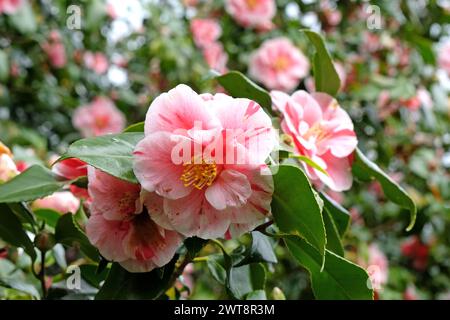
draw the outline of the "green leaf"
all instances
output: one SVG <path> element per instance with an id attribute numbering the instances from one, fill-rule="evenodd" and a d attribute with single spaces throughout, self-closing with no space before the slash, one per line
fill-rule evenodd
<path id="1" fill-rule="evenodd" d="M 290 236 L 285 238 L 286 245 L 291 253 L 298 262 L 309 271 L 311 278 L 312 288 L 316 298 L 322 300 L 345 300 L 350 299 L 354 300 L 373 299 L 373 293 L 368 284 L 370 280 L 367 274 L 362 268 L 343 258 L 327 250 L 325 264 L 321 272 L 321 256 L 315 249 L 302 239 L 298 237 Z"/>
<path id="2" fill-rule="evenodd" d="M 57 242 L 63 244 L 67 246 L 74 246 L 79 247 L 84 254 L 92 260 L 98 262 L 99 260 L 99 253 L 97 249 L 93 246 L 92 246 L 87 237 L 77 224 L 74 219 L 74 214 L 68 213 L 61 216 L 58 221 L 56 225 L 55 232 L 55 237 Z"/>
<path id="3" fill-rule="evenodd" d="M 269 92 L 268 92 L 253 82 L 240 72 L 236 71 L 232 71 L 228 73 L 217 77 L 216 76 L 217 81 L 225 88 L 230 95 L 236 98 L 247 98 L 252 100 L 258 103 L 262 107 L 270 114 L 273 114 L 272 107 L 272 103 L 271 98 Z"/>
<path id="4" fill-rule="evenodd" d="M 35 250 L 33 244 L 25 232 L 19 219 L 6 204 L 0 203 L 0 238 L 6 242 L 14 246 L 23 248 L 27 254 L 31 257 L 33 261 L 36 259 L 36 255 Z"/>
<path id="5" fill-rule="evenodd" d="M 265 285 L 266 275 L 264 266 L 260 263 L 256 263 L 254 264 L 250 264 L 238 267 L 233 267 L 228 271 L 227 284 L 227 288 L 229 292 L 234 298 L 238 299 L 242 299 L 248 294 L 256 290 L 264 290 Z"/>
<path id="6" fill-rule="evenodd" d="M 38 165 L 34 165 L 5 184 L 0 185 L 0 203 L 15 203 L 25 201 L 30 201 L 47 196 L 57 191 L 63 187 L 66 182 L 56 181 L 54 176 L 51 171 L 44 167 Z"/>
<path id="7" fill-rule="evenodd" d="M 268 237 L 257 231 L 251 232 L 252 238 L 252 242 L 251 246 L 245 255 L 245 258 L 236 265 L 236 267 L 252 263 L 261 262 L 276 263 L 278 262 L 273 250 L 269 237 Z"/>
<path id="8" fill-rule="evenodd" d="M 100 286 L 101 282 L 105 280 L 108 274 L 108 269 L 105 269 L 98 273 L 97 270 L 97 266 L 92 264 L 86 264 L 80 266 L 81 275 L 84 280 L 96 288 L 100 288 Z"/>
<path id="9" fill-rule="evenodd" d="M 207 267 L 214 279 L 218 281 L 221 285 L 225 285 L 226 283 L 227 273 L 223 265 L 223 257 L 220 255 L 209 255 L 207 261 L 206 260 Z"/>
<path id="10" fill-rule="evenodd" d="M 337 229 L 339 233 L 340 237 L 343 237 L 347 230 L 350 224 L 350 213 L 343 207 L 331 198 L 326 194 L 322 192 L 320 195 L 324 203 L 324 207 L 328 212 L 331 216 Z"/>
<path id="11" fill-rule="evenodd" d="M 327 210 L 323 210 L 323 218 L 325 226 L 327 238 L 327 249 L 336 254 L 340 256 L 344 257 L 344 251 L 343 247 L 338 230 L 331 216 Z"/>
<path id="12" fill-rule="evenodd" d="M 49 226 L 53 228 L 55 228 L 60 217 L 61 217 L 61 213 L 59 213 L 53 210 L 49 209 L 38 209 L 34 211 L 34 214 L 39 218 L 45 221 L 45 223 Z"/>
<path id="13" fill-rule="evenodd" d="M 8 205 L 12 211 L 16 214 L 22 223 L 28 223 L 32 226 L 36 224 L 35 218 L 33 214 L 25 203 L 21 202 L 17 203 L 9 203 Z"/>
<path id="14" fill-rule="evenodd" d="M 354 163 L 353 161 L 352 171 L 355 176 L 361 180 L 366 181 L 375 179 L 379 182 L 386 197 L 393 202 L 410 211 L 410 222 L 406 230 L 410 231 L 413 227 L 415 223 L 417 212 L 416 206 L 414 202 L 404 189 L 395 182 L 374 163 L 369 160 L 359 149 L 356 149 Z"/>
<path id="15" fill-rule="evenodd" d="M 9 62 L 8 57 L 5 51 L 1 50 L 0 51 L 0 81 L 6 81 L 9 76 L 10 70 L 9 66 Z"/>
<path id="16" fill-rule="evenodd" d="M 323 257 L 325 256 L 326 236 L 325 228 L 321 212 L 321 206 L 318 201 L 309 181 L 304 172 L 297 167 L 289 165 L 279 165 L 277 174 L 274 174 L 274 181 L 275 189 L 272 202 L 272 212 L 275 221 L 280 230 L 288 234 L 297 235 L 303 238 L 321 253 Z"/>
<path id="17" fill-rule="evenodd" d="M 246 295 L 245 299 L 248 300 L 267 300 L 266 292 L 263 290 L 255 290 L 257 291 L 250 292 L 250 293 Z"/>
<path id="18" fill-rule="evenodd" d="M 329 175 L 328 174 L 325 169 L 324 169 L 318 164 L 310 158 L 306 156 L 300 155 L 292 155 L 289 157 L 294 158 L 304 162 L 311 167 L 318 170 L 323 173 L 327 175 Z"/>
<path id="19" fill-rule="evenodd" d="M 207 244 L 208 240 L 206 240 L 196 237 L 192 237 L 187 239 L 183 242 L 187 250 L 188 254 L 190 258 L 191 259 L 195 258 L 202 248 Z"/>
<path id="20" fill-rule="evenodd" d="M 317 33 L 310 30 L 301 30 L 309 39 L 313 44 L 316 50 L 313 60 L 313 69 L 315 81 L 315 87 L 318 92 L 324 92 L 330 94 L 331 96 L 335 96 L 339 90 L 340 86 L 340 80 L 338 75 L 335 69 L 333 62 L 329 53 L 325 45 L 324 40 L 321 35 Z"/>
<path id="21" fill-rule="evenodd" d="M 115 135 L 108 135 L 78 140 L 71 145 L 68 150 L 58 161 L 70 158 L 77 158 L 107 173 L 116 177 L 134 183 L 138 183 L 133 171 L 133 162 L 132 153 L 136 144 L 143 138 L 143 133 L 124 133 Z"/>
<path id="22" fill-rule="evenodd" d="M 141 122 L 133 124 L 128 127 L 123 131 L 124 133 L 129 132 L 144 132 L 144 130 L 145 122 Z"/>
<path id="23" fill-rule="evenodd" d="M 118 263 L 113 263 L 111 269 L 105 282 L 95 297 L 96 300 L 117 299 L 121 300 L 146 299 L 156 299 L 165 293 L 175 267 L 177 256 L 165 266 L 159 269 L 155 269 L 150 272 L 144 273 L 131 273 L 122 268 Z M 161 272 L 163 276 L 161 277 Z"/>
<path id="24" fill-rule="evenodd" d="M 19 32 L 24 33 L 33 33 L 37 30 L 37 25 L 36 21 L 31 5 L 28 1 L 24 1 L 20 7 L 17 12 L 9 16 L 10 21 Z"/>

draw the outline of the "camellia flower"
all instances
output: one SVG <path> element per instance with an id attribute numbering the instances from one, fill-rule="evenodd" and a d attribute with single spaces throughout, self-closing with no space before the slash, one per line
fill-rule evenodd
<path id="1" fill-rule="evenodd" d="M 68 213 L 69 212 L 75 214 L 80 206 L 80 200 L 74 196 L 71 192 L 67 191 L 63 191 L 61 192 L 56 192 L 51 195 L 41 199 L 35 200 L 32 205 L 32 209 L 51 209 L 62 214 Z"/>
<path id="2" fill-rule="evenodd" d="M 448 75 L 449 74 L 450 76 L 450 41 L 447 41 L 447 42 L 443 44 L 438 53 L 438 61 L 439 67 L 446 71 Z"/>
<path id="3" fill-rule="evenodd" d="M 423 243 L 418 236 L 413 236 L 408 239 L 401 244 L 401 251 L 402 255 L 412 260 L 413 266 L 416 270 L 422 271 L 426 270 L 428 265 L 429 253 L 429 246 Z"/>
<path id="4" fill-rule="evenodd" d="M 0 141 L 0 184 L 5 182 L 9 180 L 18 174 L 19 174 L 19 172 L 13 160 L 12 159 L 12 154 L 10 150 Z"/>
<path id="5" fill-rule="evenodd" d="M 120 132 L 124 129 L 126 120 L 122 112 L 118 110 L 112 101 L 105 97 L 96 97 L 93 102 L 87 105 L 79 107 L 75 110 L 73 117 L 73 126 L 80 131 L 84 137 L 88 137 Z"/>
<path id="6" fill-rule="evenodd" d="M 349 189 L 352 185 L 351 164 L 351 157 L 357 145 L 357 140 L 352 121 L 346 112 L 340 107 L 335 99 L 324 93 L 314 93 L 310 94 L 304 91 L 297 91 L 291 96 L 279 91 L 272 91 L 271 93 L 274 109 L 279 110 L 283 116 L 281 127 L 284 132 L 292 138 L 292 142 L 296 152 L 311 159 L 327 172 L 326 174 L 305 164 L 305 169 L 309 177 L 313 180 L 319 179 L 331 189 L 335 191 L 341 191 Z"/>
<path id="7" fill-rule="evenodd" d="M 87 235 L 92 244 L 96 246 L 106 259 L 117 262 L 130 272 L 146 272 L 158 267 L 162 267 L 171 260 L 183 240 L 177 232 L 164 229 L 153 221 L 152 216 L 163 210 L 163 199 L 154 193 L 142 193 L 139 185 L 120 180 L 90 166 L 88 170 L 89 183 L 88 188 L 92 201 L 90 206 L 91 214 L 86 226 Z"/>
<path id="8" fill-rule="evenodd" d="M 269 89 L 274 90 L 291 91 L 297 87 L 301 79 L 305 77 L 309 71 L 309 62 L 300 50 L 294 46 L 292 42 L 286 38 L 277 38 L 265 41 L 257 51 L 253 53 L 250 59 L 249 69 L 249 73 L 251 77 L 265 85 Z"/>
<path id="9" fill-rule="evenodd" d="M 371 244 L 368 249 L 368 255 L 369 259 L 368 260 L 367 269 L 373 288 L 377 290 L 381 289 L 380 287 L 386 284 L 388 279 L 388 274 L 389 264 L 387 259 L 385 255 L 379 248 L 376 244 Z"/>
<path id="10" fill-rule="evenodd" d="M 197 18 L 192 20 L 190 26 L 193 36 L 195 44 L 200 48 L 203 48 L 215 42 L 221 35 L 222 30 L 220 26 L 215 19 L 203 19 Z"/>
<path id="11" fill-rule="evenodd" d="M 2 13 L 9 14 L 13 14 L 18 11 L 22 4 L 23 4 L 23 0 L 0 0 L 0 14 Z"/>
<path id="12" fill-rule="evenodd" d="M 223 73 L 227 70 L 226 65 L 228 60 L 228 56 L 225 52 L 221 43 L 211 43 L 203 49 L 203 54 L 206 61 L 209 67 L 221 73 Z"/>
<path id="13" fill-rule="evenodd" d="M 109 65 L 107 57 L 102 53 L 100 52 L 86 52 L 84 55 L 84 62 L 87 68 L 91 69 L 92 70 L 98 74 L 104 74 L 108 69 Z"/>
<path id="14" fill-rule="evenodd" d="M 43 44 L 43 48 L 47 55 L 49 59 L 52 66 L 56 68 L 60 68 L 64 67 L 67 61 L 66 56 L 65 48 L 60 35 L 57 30 L 53 30 L 50 35 L 49 41 Z"/>
<path id="15" fill-rule="evenodd" d="M 225 6 L 226 10 L 236 21 L 238 23 L 244 27 L 248 27 L 266 30 L 272 27 L 272 20 L 275 15 L 276 11 L 276 6 L 274 0 L 226 0 Z"/>
<path id="16" fill-rule="evenodd" d="M 264 163 L 275 145 L 276 139 L 269 116 L 253 101 L 246 99 L 235 99 L 224 94 L 208 95 L 199 95 L 186 85 L 180 85 L 155 99 L 148 110 L 145 123 L 145 138 L 139 142 L 134 151 L 134 171 L 143 188 L 164 197 L 164 211 L 152 217 L 158 224 L 168 229 L 173 229 L 187 236 L 197 236 L 205 239 L 221 237 L 235 237 L 252 229 L 263 222 L 270 213 L 270 204 L 273 191 L 273 179 Z"/>
<path id="17" fill-rule="evenodd" d="M 69 180 L 73 180 L 83 176 L 87 176 L 87 167 L 88 165 L 84 162 L 76 158 L 69 158 L 71 159 L 66 159 L 59 162 L 53 165 L 52 170 L 56 174 L 65 178 Z M 79 187 L 74 184 L 70 184 L 70 191 L 78 198 L 88 199 L 89 195 L 86 188 Z"/>

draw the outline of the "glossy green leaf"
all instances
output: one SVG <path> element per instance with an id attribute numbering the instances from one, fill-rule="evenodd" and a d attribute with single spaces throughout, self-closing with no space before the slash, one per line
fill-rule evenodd
<path id="1" fill-rule="evenodd" d="M 81 275 L 84 280 L 94 287 L 99 288 L 102 281 L 106 279 L 109 270 L 107 269 L 102 270 L 102 272 L 97 272 L 97 266 L 92 264 L 86 264 L 80 266 Z"/>
<path id="2" fill-rule="evenodd" d="M 39 219 L 44 220 L 47 225 L 53 228 L 55 228 L 59 218 L 61 217 L 61 213 L 55 211 L 50 209 L 38 209 L 34 211 L 34 213 Z"/>
<path id="3" fill-rule="evenodd" d="M 313 68 L 315 83 L 315 87 L 318 92 L 324 92 L 330 94 L 331 96 L 335 96 L 339 90 L 340 86 L 340 80 L 338 75 L 335 69 L 333 62 L 329 53 L 325 45 L 324 40 L 321 35 L 317 33 L 310 30 L 302 30 L 314 46 L 316 51 L 314 55 L 313 62 Z"/>
<path id="4" fill-rule="evenodd" d="M 247 300 L 267 300 L 266 292 L 263 290 L 255 290 L 257 291 L 253 291 L 247 294 L 245 298 Z"/>
<path id="5" fill-rule="evenodd" d="M 325 209 L 323 211 L 323 218 L 325 226 L 327 237 L 327 249 L 332 252 L 340 256 L 344 257 L 344 251 L 343 247 L 338 230 L 329 212 Z"/>
<path id="6" fill-rule="evenodd" d="M 133 172 L 132 155 L 135 146 L 143 137 L 143 133 L 137 133 L 125 133 L 114 135 L 108 135 L 78 140 L 72 144 L 64 155 L 59 159 L 77 158 L 99 169 L 116 177 L 134 183 L 138 183 Z"/>
<path id="7" fill-rule="evenodd" d="M 0 203 L 0 238 L 6 242 L 14 246 L 23 248 L 28 255 L 34 260 L 36 259 L 36 255 L 34 247 L 32 241 L 31 241 L 23 228 L 21 223 L 19 219 L 6 204 Z"/>
<path id="8" fill-rule="evenodd" d="M 144 130 L 145 122 L 140 122 L 131 125 L 124 130 L 125 134 L 127 132 L 144 132 Z"/>
<path id="9" fill-rule="evenodd" d="M 272 104 L 270 94 L 265 90 L 256 84 L 241 73 L 237 71 L 232 71 L 222 75 L 216 77 L 217 81 L 224 87 L 231 96 L 238 98 L 247 98 L 252 100 L 258 103 L 262 107 L 270 114 L 272 114 Z"/>
<path id="10" fill-rule="evenodd" d="M 8 205 L 12 211 L 16 214 L 22 223 L 27 223 L 31 225 L 35 225 L 36 221 L 34 215 L 29 208 L 26 203 L 20 202 L 18 203 L 9 203 Z"/>
<path id="11" fill-rule="evenodd" d="M 403 188 L 395 182 L 384 172 L 378 167 L 378 165 L 369 160 L 358 148 L 355 153 L 355 159 L 353 163 L 352 170 L 354 176 L 364 181 L 377 180 L 380 184 L 386 197 L 393 202 L 410 211 L 410 222 L 407 228 L 407 231 L 411 230 L 415 223 L 417 212 L 416 206 L 413 200 Z"/>
<path id="12" fill-rule="evenodd" d="M 260 263 L 256 263 L 254 264 L 250 264 L 238 267 L 232 267 L 227 273 L 227 288 L 229 292 L 234 298 L 238 299 L 242 299 L 248 294 L 256 290 L 263 290 L 265 286 L 266 274 L 264 266 Z"/>
<path id="13" fill-rule="evenodd" d="M 271 206 L 274 219 L 281 232 L 289 234 L 301 236 L 324 256 L 325 255 L 326 237 L 325 228 L 321 212 L 321 205 L 318 201 L 310 183 L 304 172 L 297 167 L 289 165 L 279 165 L 277 174 L 274 174 L 274 181 L 275 189 Z"/>
<path id="14" fill-rule="evenodd" d="M 185 240 L 184 243 L 185 246 L 188 254 L 191 259 L 195 258 L 202 248 L 207 244 L 208 240 L 206 240 L 196 237 L 192 237 Z"/>
<path id="15" fill-rule="evenodd" d="M 99 253 L 97 249 L 90 243 L 87 237 L 77 224 L 74 218 L 74 214 L 68 213 L 61 216 L 58 221 L 56 225 L 55 232 L 55 237 L 57 242 L 63 244 L 67 246 L 72 246 L 79 247 L 82 252 L 88 257 L 92 260 L 98 262 L 99 260 Z"/>
<path id="16" fill-rule="evenodd" d="M 0 185 L 0 203 L 15 203 L 25 201 L 30 201 L 47 196 L 57 191 L 63 187 L 66 182 L 57 181 L 51 171 L 44 167 L 37 165 L 33 165 L 25 171 L 11 180 L 4 184 Z"/>
<path id="17" fill-rule="evenodd" d="M 217 280 L 221 285 L 225 285 L 226 281 L 227 273 L 224 266 L 223 265 L 223 257 L 220 255 L 209 255 L 207 261 L 206 260 L 207 267 L 209 271 L 215 280 Z"/>
<path id="18" fill-rule="evenodd" d="M 164 294 L 171 279 L 177 257 L 176 257 L 165 266 L 159 269 L 154 269 L 153 271 L 145 273 L 131 273 L 122 268 L 118 263 L 113 263 L 107 278 L 95 298 L 97 300 L 116 300 L 155 299 Z"/>
<path id="19" fill-rule="evenodd" d="M 278 262 L 272 247 L 272 243 L 270 242 L 270 238 L 257 231 L 251 232 L 252 238 L 252 243 L 250 247 L 245 254 L 245 258 L 235 266 L 241 266 L 246 264 L 259 262 L 276 263 Z"/>
<path id="20" fill-rule="evenodd" d="M 325 193 L 321 193 L 320 195 L 324 203 L 324 209 L 328 211 L 332 218 L 339 233 L 340 237 L 343 237 L 347 230 L 350 224 L 351 217 L 349 212 L 343 207 L 331 198 Z"/>
<path id="21" fill-rule="evenodd" d="M 349 299 L 356 300 L 366 300 L 373 299 L 373 293 L 368 284 L 370 284 L 368 275 L 365 270 L 353 263 L 327 250 L 325 264 L 321 272 L 321 257 L 319 252 L 301 238 L 290 236 L 285 238 L 286 245 L 291 253 L 298 262 L 309 271 L 311 278 L 312 288 L 316 298 L 322 300 L 326 300 L 330 299 L 337 300 L 345 300 Z"/>

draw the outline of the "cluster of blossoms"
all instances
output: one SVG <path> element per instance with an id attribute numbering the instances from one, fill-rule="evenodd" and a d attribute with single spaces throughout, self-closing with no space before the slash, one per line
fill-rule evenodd
<path id="1" fill-rule="evenodd" d="M 224 50 L 223 45 L 218 40 L 222 34 L 222 30 L 219 24 L 216 20 L 207 18 L 196 18 L 191 21 L 191 30 L 195 45 L 202 51 L 204 59 L 209 67 L 217 71 L 222 73 L 226 71 L 226 66 L 228 59 L 228 57 Z"/>
<path id="2" fill-rule="evenodd" d="M 273 190 L 273 180 L 265 161 L 276 145 L 277 138 L 269 117 L 256 102 L 246 99 L 236 99 L 224 94 L 198 94 L 185 85 L 181 85 L 157 97 L 150 106 L 145 121 L 145 136 L 136 146 L 133 154 L 135 174 L 140 184 L 125 182 L 93 168 L 88 169 L 90 205 L 91 215 L 87 224 L 87 234 L 92 243 L 97 246 L 104 257 L 118 262 L 127 270 L 136 272 L 147 271 L 166 264 L 173 256 L 185 237 L 196 236 L 205 239 L 237 237 L 263 223 L 270 214 L 270 206 Z"/>

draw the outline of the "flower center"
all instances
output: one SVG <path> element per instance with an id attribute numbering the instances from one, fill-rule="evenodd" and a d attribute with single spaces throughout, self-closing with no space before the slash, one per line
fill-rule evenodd
<path id="1" fill-rule="evenodd" d="M 309 139 L 309 138 L 314 136 L 316 139 L 316 141 L 320 141 L 326 138 L 328 135 L 327 131 L 326 131 L 320 123 L 315 123 L 311 128 L 310 127 L 306 133 L 305 132 L 304 138 Z"/>
<path id="2" fill-rule="evenodd" d="M 254 10 L 257 6 L 259 1 L 257 0 L 246 0 L 247 7 L 251 10 Z"/>
<path id="3" fill-rule="evenodd" d="M 206 186 L 210 186 L 216 178 L 217 174 L 217 165 L 213 162 L 208 164 L 203 158 L 200 163 L 195 163 L 200 161 L 193 160 L 189 163 L 184 164 L 184 170 L 180 178 L 183 182 L 186 187 L 193 185 L 196 188 L 200 190 Z"/>
<path id="4" fill-rule="evenodd" d="M 96 127 L 100 129 L 104 129 L 108 125 L 109 121 L 109 116 L 107 115 L 100 115 L 95 118 L 95 123 Z"/>
<path id="5" fill-rule="evenodd" d="M 282 57 L 278 57 L 274 62 L 274 67 L 277 71 L 281 71 L 286 69 L 289 65 L 289 61 L 286 57 L 280 56 Z"/>

